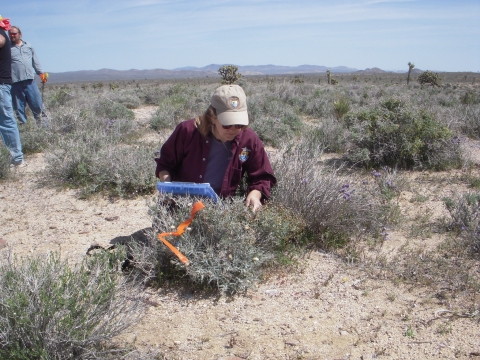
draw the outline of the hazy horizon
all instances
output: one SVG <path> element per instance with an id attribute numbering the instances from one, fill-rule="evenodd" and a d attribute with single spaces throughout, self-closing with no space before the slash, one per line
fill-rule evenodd
<path id="1" fill-rule="evenodd" d="M 45 71 L 56 72 L 108 69 L 120 70 L 141 69 L 175 69 L 189 66 L 202 67 L 212 64 L 299 66 L 306 64 L 331 67 L 344 66 L 361 70 L 377 67 L 386 71 L 406 71 L 408 62 L 413 62 L 418 69 L 451 72 L 480 72 L 480 4 L 478 0 L 440 1 L 428 0 L 340 0 L 334 3 L 322 0 L 300 0 L 295 2 L 284 0 L 246 0 L 242 2 L 205 0 L 191 1 L 184 0 L 90 1 L 65 2 L 58 0 L 32 1 L 2 3 L 0 14 L 22 29 L 23 39 L 33 44 Z"/>

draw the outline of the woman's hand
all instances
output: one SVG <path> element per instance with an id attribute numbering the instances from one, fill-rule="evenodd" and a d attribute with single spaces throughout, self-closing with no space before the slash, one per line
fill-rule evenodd
<path id="1" fill-rule="evenodd" d="M 252 190 L 248 195 L 246 199 L 246 206 L 253 206 L 253 212 L 254 212 L 259 209 L 262 205 L 261 201 L 262 195 L 262 193 L 260 191 L 256 190 Z"/>
<path id="2" fill-rule="evenodd" d="M 161 171 L 160 173 L 159 171 L 158 178 L 159 178 L 161 182 L 169 182 L 171 181 L 171 177 L 169 172 L 167 171 Z"/>

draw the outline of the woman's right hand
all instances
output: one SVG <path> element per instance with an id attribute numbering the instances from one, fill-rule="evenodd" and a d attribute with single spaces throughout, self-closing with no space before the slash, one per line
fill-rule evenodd
<path id="1" fill-rule="evenodd" d="M 169 172 L 167 171 L 162 171 L 160 172 L 159 172 L 158 176 L 161 182 L 169 182 L 171 181 L 171 177 Z"/>

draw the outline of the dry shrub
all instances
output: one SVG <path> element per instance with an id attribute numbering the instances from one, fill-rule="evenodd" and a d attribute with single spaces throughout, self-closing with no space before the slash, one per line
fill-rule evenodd
<path id="1" fill-rule="evenodd" d="M 99 253 L 90 258 L 86 258 L 79 267 L 73 267 L 54 254 L 41 257 L 18 259 L 8 256 L 0 267 L 0 358 L 5 359 L 86 359 L 97 358 L 124 351 L 123 347 L 109 348 L 105 346 L 108 341 L 138 321 L 145 307 L 144 296 L 135 281 L 130 281 L 119 272 L 119 261 L 124 255 L 121 250 L 118 254 Z"/>

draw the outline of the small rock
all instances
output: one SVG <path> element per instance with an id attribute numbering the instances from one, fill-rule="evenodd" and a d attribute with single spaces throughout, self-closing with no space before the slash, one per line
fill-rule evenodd
<path id="1" fill-rule="evenodd" d="M 268 295 L 273 296 L 277 296 L 279 295 L 279 291 L 276 289 L 268 289 L 270 290 L 266 290 L 265 293 Z"/>
<path id="2" fill-rule="evenodd" d="M 286 339 L 285 344 L 292 346 L 299 346 L 300 344 L 300 342 L 299 341 L 294 339 L 289 339 L 291 340 L 287 340 Z"/>
<path id="3" fill-rule="evenodd" d="M 0 249 L 2 249 L 6 247 L 7 245 L 7 244 L 6 240 L 5 240 L 1 238 L 0 239 Z"/>
<path id="4" fill-rule="evenodd" d="M 111 217 L 106 217 L 105 220 L 108 221 L 114 221 L 119 219 L 119 216 L 113 216 Z"/>

